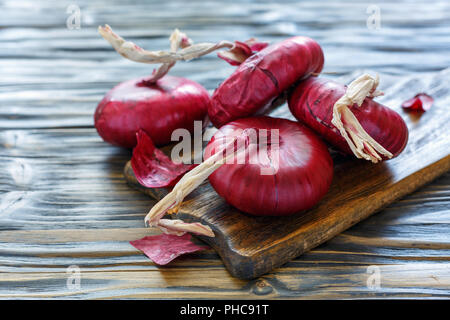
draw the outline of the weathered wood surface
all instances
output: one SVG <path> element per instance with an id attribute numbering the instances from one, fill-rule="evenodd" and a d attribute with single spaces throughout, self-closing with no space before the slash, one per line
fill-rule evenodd
<path id="1" fill-rule="evenodd" d="M 152 204 L 148 197 L 128 187 L 121 172 L 131 153 L 102 143 L 92 126 L 92 115 L 96 105 L 106 91 L 119 81 L 148 74 L 151 68 L 120 59 L 96 33 L 97 24 L 109 23 L 120 33 L 145 47 L 167 47 L 167 37 L 173 27 L 179 27 L 197 41 L 257 37 L 271 42 L 295 34 L 305 34 L 318 39 L 326 53 L 326 71 L 346 75 L 357 69 L 369 69 L 397 76 L 423 75 L 443 70 L 449 66 L 450 5 L 446 2 L 434 3 L 423 1 L 404 4 L 381 2 L 381 30 L 375 31 L 366 28 L 368 2 L 291 2 L 287 4 L 260 2 L 173 2 L 137 4 L 130 2 L 107 4 L 100 1 L 77 1 L 81 8 L 82 20 L 81 30 L 66 30 L 66 3 L 52 2 L 11 1 L 0 4 L 0 298 L 113 298 L 317 298 L 450 297 L 450 174 L 446 175 L 313 250 L 260 278 L 248 281 L 231 277 L 214 251 L 210 250 L 179 259 L 167 267 L 159 268 L 127 243 L 156 231 L 144 229 L 142 219 Z M 188 76 L 211 90 L 233 69 L 211 57 L 175 66 L 172 74 Z M 81 267 L 81 285 L 79 290 L 66 287 L 67 269 L 72 264 Z M 379 289 L 368 288 L 367 281 L 378 266 L 382 279 Z M 420 80 L 409 83 L 412 94 L 421 89 Z M 443 95 L 449 89 L 442 85 L 437 92 Z M 441 129 L 448 139 L 448 126 Z M 395 97 L 399 103 L 405 96 Z M 448 81 L 448 72 L 441 81 Z"/>

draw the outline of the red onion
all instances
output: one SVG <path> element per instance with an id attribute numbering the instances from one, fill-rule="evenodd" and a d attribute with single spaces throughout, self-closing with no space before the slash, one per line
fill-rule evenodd
<path id="1" fill-rule="evenodd" d="M 372 100 L 376 96 L 382 94 L 376 88 L 378 84 L 378 78 L 374 79 L 366 74 L 351 83 L 348 87 L 330 80 L 315 77 L 311 77 L 299 84 L 295 89 L 289 99 L 289 107 L 294 116 L 300 121 L 312 129 L 327 141 L 338 148 L 343 152 L 349 154 L 375 162 L 395 157 L 405 148 L 408 138 L 408 129 L 400 115 L 391 109 Z"/>
<path id="2" fill-rule="evenodd" d="M 136 79 L 124 82 L 111 89 L 99 104 L 95 113 L 95 126 L 100 136 L 106 141 L 112 144 L 132 149 L 136 144 L 136 132 L 140 129 L 144 130 L 151 138 L 154 144 L 159 146 L 171 143 L 171 133 L 178 128 L 185 128 L 193 133 L 194 121 L 205 119 L 210 100 L 208 92 L 199 84 L 190 80 L 167 75 L 153 83 L 148 83 L 145 78 Z"/>
<path id="3" fill-rule="evenodd" d="M 424 112 L 428 111 L 431 107 L 434 101 L 433 97 L 425 93 L 418 93 L 412 98 L 407 100 L 402 103 L 402 108 L 409 111 L 418 112 Z"/>
<path id="4" fill-rule="evenodd" d="M 262 113 L 266 107 L 270 106 L 270 103 L 297 81 L 307 77 L 311 74 L 320 72 L 323 66 L 324 58 L 322 50 L 318 43 L 308 37 L 293 37 L 276 44 L 272 45 L 251 56 L 242 63 L 229 78 L 224 81 L 215 91 L 212 97 L 212 104 L 208 111 L 209 117 L 214 125 L 218 128 L 230 121 Z"/>
<path id="5" fill-rule="evenodd" d="M 212 138 L 206 149 L 204 162 L 183 176 L 170 193 L 153 207 L 145 219 L 146 223 L 151 226 L 159 226 L 162 216 L 170 209 L 177 208 L 185 197 L 209 176 L 212 187 L 229 203 L 244 212 L 256 215 L 280 216 L 293 214 L 311 208 L 323 197 L 330 187 L 333 174 L 333 163 L 326 146 L 312 131 L 303 125 L 293 121 L 268 117 L 251 117 L 233 121 L 222 127 Z M 198 225 L 191 228 L 190 224 L 184 223 L 184 231 L 210 236 L 215 236 L 207 225 L 201 230 Z"/>

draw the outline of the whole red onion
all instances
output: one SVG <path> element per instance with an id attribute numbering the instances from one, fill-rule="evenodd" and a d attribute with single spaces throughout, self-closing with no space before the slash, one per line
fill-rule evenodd
<path id="1" fill-rule="evenodd" d="M 341 84 L 328 79 L 314 77 L 310 77 L 299 84 L 292 93 L 288 101 L 291 112 L 299 121 L 305 124 L 331 144 L 335 146 L 345 153 L 350 154 L 354 153 L 351 149 L 347 140 L 342 136 L 342 132 L 332 123 L 333 115 L 333 108 L 337 101 L 346 94 L 347 87 Z M 367 134 L 372 138 L 382 147 L 377 149 L 375 147 L 366 145 L 367 140 L 362 139 L 364 145 L 362 157 L 375 162 L 395 157 L 405 148 L 408 140 L 408 129 L 402 117 L 395 111 L 381 104 L 376 102 L 369 96 L 363 100 L 361 106 L 354 104 L 348 107 Z M 350 121 L 343 113 L 342 118 L 344 125 L 348 125 Z M 391 154 L 381 152 L 383 148 Z M 352 126 L 348 129 L 349 137 Z M 374 88 L 376 89 L 377 81 Z"/>
<path id="2" fill-rule="evenodd" d="M 95 126 L 100 136 L 106 141 L 112 144 L 128 148 L 136 147 L 136 134 L 141 128 L 149 135 L 154 144 L 159 146 L 171 142 L 171 133 L 178 128 L 184 128 L 192 132 L 195 120 L 204 120 L 210 103 L 210 98 L 206 89 L 196 82 L 187 79 L 166 75 L 154 83 L 145 82 L 146 78 L 134 79 L 121 83 L 109 91 L 98 105 L 94 116 Z"/>

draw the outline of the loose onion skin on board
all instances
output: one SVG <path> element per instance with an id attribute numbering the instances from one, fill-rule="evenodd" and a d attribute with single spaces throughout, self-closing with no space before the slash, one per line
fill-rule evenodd
<path id="1" fill-rule="evenodd" d="M 382 94 L 375 90 L 379 80 L 365 75 L 352 82 L 348 87 L 334 81 L 322 78 L 311 77 L 299 83 L 290 96 L 288 102 L 292 114 L 300 121 L 312 129 L 328 142 L 347 154 L 354 154 L 359 158 L 364 158 L 373 162 L 377 162 L 395 157 L 401 153 L 408 141 L 408 130 L 404 121 L 397 112 L 372 100 L 374 96 Z M 363 130 L 358 129 L 358 121 Z M 353 143 L 353 150 L 349 145 Z M 338 128 L 339 123 L 344 125 Z M 357 150 L 358 146 L 362 147 Z"/>
<path id="2" fill-rule="evenodd" d="M 297 36 L 269 46 L 248 58 L 216 89 L 212 97 L 212 103 L 208 111 L 209 117 L 213 124 L 218 128 L 230 121 L 262 113 L 267 106 L 275 99 L 297 81 L 305 78 L 314 73 L 318 73 L 322 70 L 324 62 L 324 56 L 320 45 L 312 39 L 305 37 Z"/>
<path id="3" fill-rule="evenodd" d="M 255 215 L 285 216 L 311 208 L 325 195 L 331 184 L 333 173 L 333 163 L 326 145 L 306 126 L 290 120 L 267 117 L 251 117 L 234 121 L 220 128 L 210 141 L 205 150 L 205 161 L 182 177 L 170 193 L 155 205 L 146 217 L 146 224 L 150 226 L 159 226 L 161 219 L 168 210 L 176 211 L 184 198 L 208 177 L 214 189 L 229 203 L 244 212 Z M 202 231 L 196 224 L 194 233 L 210 236 L 214 236 L 212 230 L 206 225 Z M 184 224 L 184 231 L 191 232 L 188 224 Z M 273 139 L 270 132 L 276 132 L 278 139 Z M 253 139 L 250 132 L 256 132 L 257 139 Z M 261 132 L 265 134 L 266 138 L 261 140 Z M 242 159 L 237 155 L 245 155 Z"/>

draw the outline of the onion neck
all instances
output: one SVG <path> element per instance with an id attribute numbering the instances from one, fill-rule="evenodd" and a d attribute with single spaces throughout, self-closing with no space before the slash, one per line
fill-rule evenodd
<path id="1" fill-rule="evenodd" d="M 178 183 L 174 187 L 171 192 L 158 202 L 150 211 L 145 218 L 145 224 L 148 226 L 158 227 L 164 232 L 178 235 L 182 235 L 186 232 L 191 232 L 200 235 L 214 237 L 214 233 L 210 227 L 199 223 L 186 223 L 181 220 L 175 220 L 161 219 L 170 209 L 170 213 L 177 212 L 184 198 L 194 190 L 208 178 L 215 170 L 235 157 L 241 152 L 245 150 L 249 140 L 244 130 L 242 135 L 234 137 L 231 142 L 226 145 L 222 150 L 214 154 L 182 177 Z M 240 145 L 239 141 L 244 143 L 240 143 L 244 148 L 235 149 L 234 144 Z"/>
<path id="2" fill-rule="evenodd" d="M 375 79 L 366 73 L 349 84 L 344 95 L 333 105 L 333 114 L 332 123 L 339 131 L 342 136 L 346 141 L 354 155 L 358 158 L 362 158 L 370 161 L 376 163 L 382 160 L 382 155 L 391 159 L 393 155 L 377 142 L 366 132 L 349 108 L 356 104 L 359 108 L 367 97 L 372 98 L 384 94 L 380 91 L 376 90 L 379 83 L 379 78 L 378 74 Z"/>

